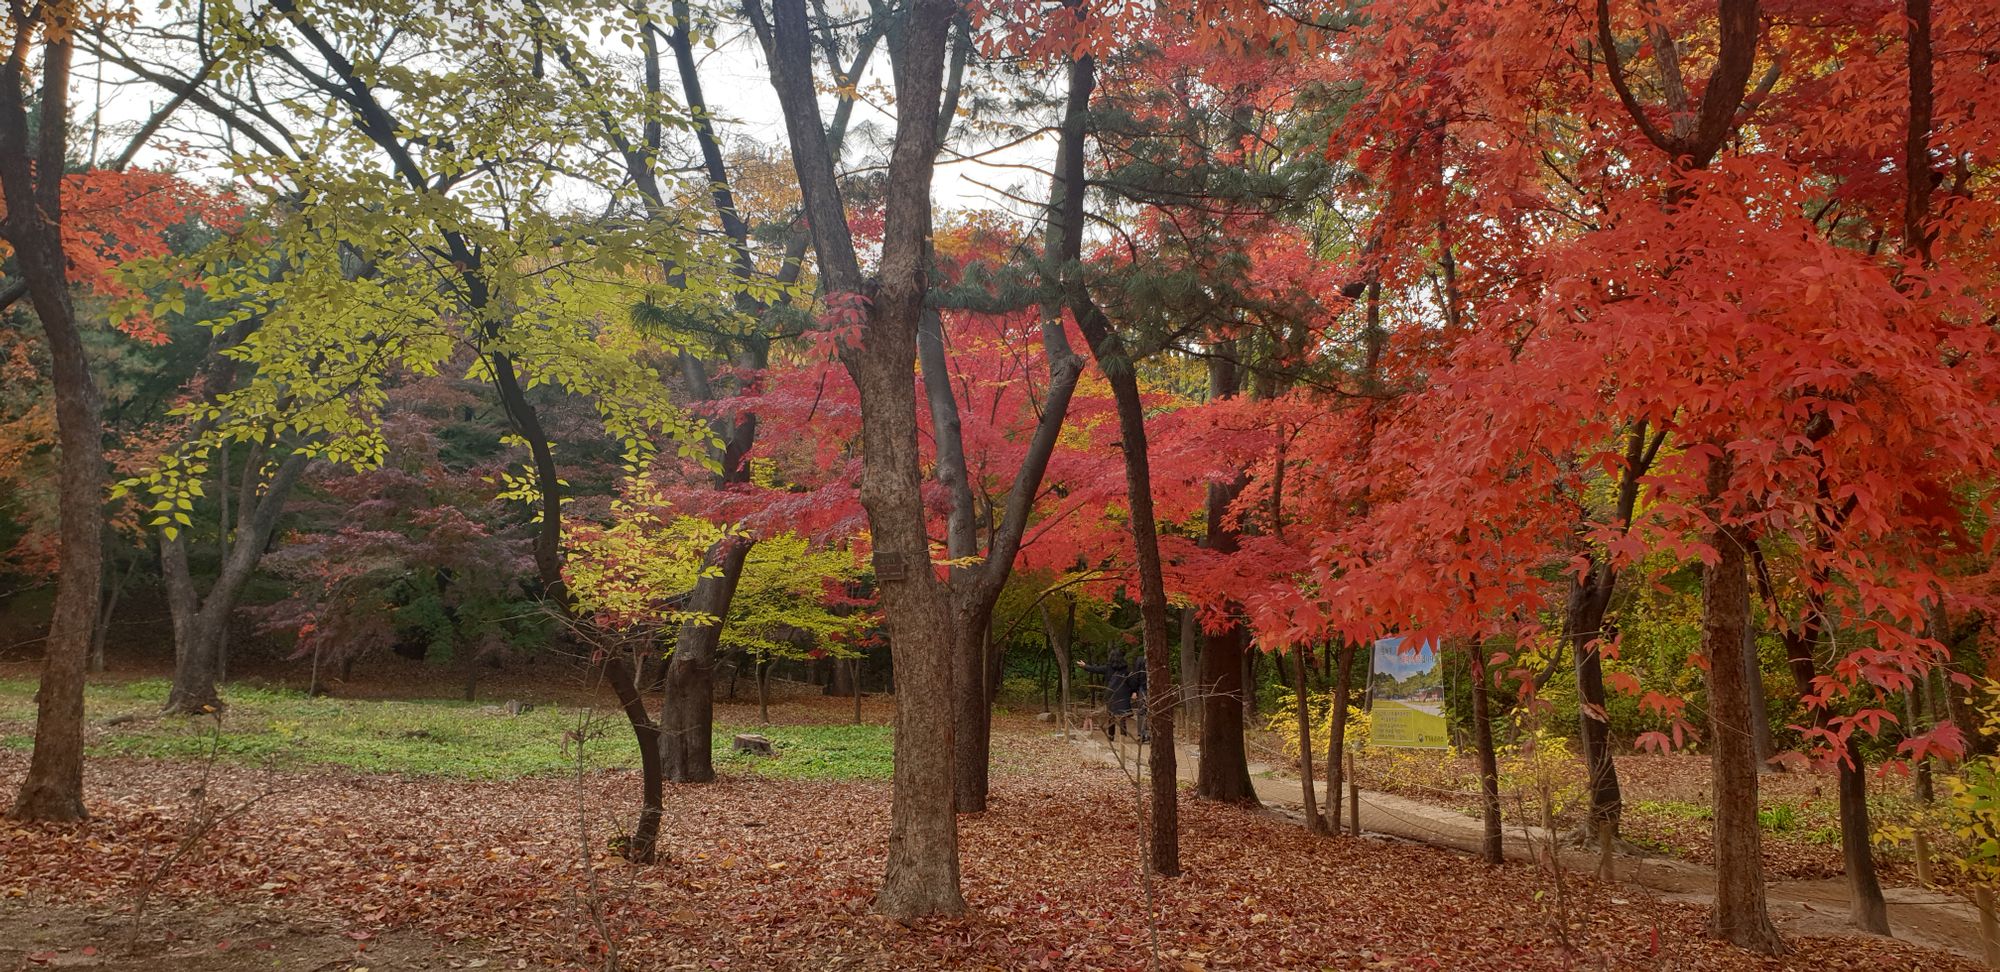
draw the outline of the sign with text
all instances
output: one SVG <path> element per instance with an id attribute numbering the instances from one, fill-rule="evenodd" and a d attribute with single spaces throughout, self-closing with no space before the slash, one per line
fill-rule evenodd
<path id="1" fill-rule="evenodd" d="M 1370 745 L 1401 748 L 1445 749 L 1449 747 L 1442 674 L 1433 646 L 1427 642 L 1416 648 L 1405 648 L 1405 638 L 1395 637 L 1375 641 L 1370 689 L 1371 705 Z"/>

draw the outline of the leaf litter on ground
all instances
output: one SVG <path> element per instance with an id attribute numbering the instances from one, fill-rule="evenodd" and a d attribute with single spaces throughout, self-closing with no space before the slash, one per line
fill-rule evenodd
<path id="1" fill-rule="evenodd" d="M 1148 920 L 1137 868 L 1137 823 L 1132 785 L 1114 769 L 1080 765 L 1062 742 L 1016 730 L 1002 735 L 1012 770 L 996 776 L 990 810 L 961 818 L 966 916 L 904 923 L 873 916 L 869 907 L 885 861 L 890 789 L 881 782 L 725 777 L 714 785 L 669 787 L 661 864 L 633 867 L 612 850 L 631 819 L 639 782 L 628 770 L 495 782 L 217 766 L 207 799 L 221 802 L 277 787 L 251 810 L 220 825 L 160 879 L 153 901 L 276 910 L 294 920 L 326 923 L 364 945 L 368 936 L 413 933 L 522 959 L 535 968 L 601 968 L 605 949 L 593 903 L 625 969 L 1147 969 Z M 1675 969 L 1708 970 L 1972 969 L 1957 958 L 1887 939 L 1798 938 L 1782 959 L 1761 959 L 1703 938 L 1704 911 L 1570 873 L 1560 910 L 1548 879 L 1526 864 L 1490 869 L 1461 854 L 1395 841 L 1314 838 L 1274 815 L 1187 798 L 1182 807 L 1184 877 L 1154 882 L 1162 969 Z M 75 827 L 0 822 L 0 907 L 83 910 L 110 920 L 129 910 L 140 886 L 188 833 L 185 792 L 201 767 L 188 761 L 125 759 L 94 762 L 89 782 L 94 819 Z M 24 770 L 24 754 L 0 751 L 0 775 Z"/>

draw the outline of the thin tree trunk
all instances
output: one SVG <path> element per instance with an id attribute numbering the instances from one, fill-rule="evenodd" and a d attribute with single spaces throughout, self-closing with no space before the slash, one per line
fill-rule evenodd
<path id="1" fill-rule="evenodd" d="M 1151 786 L 1149 863 L 1155 873 L 1165 876 L 1180 875 L 1178 839 L 1178 784 L 1173 726 L 1175 702 L 1173 663 L 1169 658 L 1168 613 L 1151 491 L 1144 410 L 1132 364 L 1123 342 L 1093 305 L 1085 304 L 1076 316 L 1112 388 L 1118 411 L 1127 484 L 1130 529 L 1133 535 L 1140 584 L 1142 623 L 1148 685 L 1147 710 L 1152 742 L 1148 764 Z M 1090 58 L 1075 61 L 1087 75 Z M 1087 97 L 1088 81 L 1081 85 Z"/>
<path id="2" fill-rule="evenodd" d="M 1844 870 L 1849 892 L 1850 916 L 1857 928 L 1876 934 L 1890 934 L 1885 900 L 1873 858 L 1872 836 L 1866 803 L 1866 786 L 1858 753 L 1851 737 L 1840 755 L 1838 788 Z M 1829 580 L 1823 568 L 1813 567 L 1804 613 L 1796 625 L 1787 625 L 1782 632 L 1795 690 L 1803 703 L 1817 692 L 1818 675 L 1815 649 L 1829 621 L 1823 600 L 1817 592 Z M 1752 546 L 1750 553 L 1759 588 L 1774 618 L 1779 617 L 1780 606 L 1762 549 Z M 1825 729 L 1831 724 L 1832 712 L 1828 706 L 1807 703 L 1814 727 Z M 1829 543 L 1826 533 L 1836 527 L 1823 523 L 1817 544 L 1823 548 Z M 1830 501 L 1830 492 L 1823 481 L 1820 488 L 1822 502 Z M 1758 699 L 1748 699 L 1753 713 Z"/>
<path id="3" fill-rule="evenodd" d="M 1584 835 L 1601 835 L 1608 822 L 1615 837 L 1622 809 L 1622 793 L 1612 752 L 1601 646 L 1610 640 L 1604 624 L 1619 574 L 1608 553 L 1587 552 L 1587 571 L 1573 579 L 1565 607 L 1565 625 L 1576 662 L 1581 729 L 1591 803 Z M 1665 440 L 1665 432 L 1648 433 L 1648 423 L 1639 420 L 1629 429 L 1611 516 L 1618 530 L 1629 533 L 1637 507 L 1642 478 L 1650 469 Z"/>
<path id="4" fill-rule="evenodd" d="M 1928 676 L 1905 689 L 1906 725 L 1905 736 L 1912 736 L 1928 730 L 1932 721 L 1925 708 L 1932 676 Z M 1932 763 L 1932 758 L 1927 755 L 1921 759 L 1917 760 L 1913 777 L 1913 794 L 1918 801 L 1925 804 L 1933 802 L 1935 798 Z"/>
<path id="5" fill-rule="evenodd" d="M 2000 918 L 1996 918 L 1995 897 L 1992 888 L 1982 886 L 1975 888 L 1974 893 L 1982 955 L 1989 968 L 2000 968 Z"/>
<path id="6" fill-rule="evenodd" d="M 1200 661 L 1204 694 L 1196 793 L 1207 800 L 1254 805 L 1258 802 L 1249 773 L 1244 729 L 1243 678 L 1245 663 L 1242 629 L 1233 623 L 1223 631 L 1205 633 Z"/>
<path id="7" fill-rule="evenodd" d="M 1248 635 L 1245 631 L 1242 635 L 1245 648 L 1242 652 L 1243 671 L 1241 703 L 1243 710 L 1243 721 L 1246 726 L 1256 724 L 1259 682 L 1258 671 L 1261 653 L 1250 649 Z"/>
<path id="8" fill-rule="evenodd" d="M 768 657 L 759 659 L 757 673 L 759 722 L 763 725 L 769 725 L 768 708 L 768 684 L 771 661 Z"/>
<path id="9" fill-rule="evenodd" d="M 1714 813 L 1715 898 L 1708 934 L 1755 952 L 1772 955 L 1783 953 L 1785 947 L 1769 917 L 1762 867 L 1758 806 L 1758 779 L 1749 734 L 1750 708 L 1742 661 L 1743 631 L 1748 624 L 1750 591 L 1746 570 L 1746 553 L 1752 541 L 1743 527 L 1722 523 L 1721 498 L 1727 491 L 1732 465 L 1725 451 L 1711 460 L 1707 476 L 1710 515 L 1719 521 L 1709 536 L 1716 558 L 1703 572 L 1703 650 L 1708 659 L 1707 678 Z"/>
<path id="10" fill-rule="evenodd" d="M 1046 602 L 1040 607 L 1044 626 L 1054 659 L 1058 686 L 1059 724 L 1066 734 L 1069 728 L 1072 704 L 1071 667 L 1071 644 L 1074 628 L 1075 601 L 1066 601 L 1066 609 L 1060 613 L 1050 613 Z"/>
<path id="11" fill-rule="evenodd" d="M 101 600 L 104 473 L 99 398 L 70 300 L 67 259 L 64 252 L 61 189 L 69 114 L 67 100 L 74 23 L 54 23 L 42 44 L 41 103 L 32 135 L 23 92 L 35 25 L 20 20 L 24 7 L 15 5 L 8 20 L 17 40 L 0 71 L 0 192 L 7 209 L 0 231 L 11 245 L 35 313 L 41 321 L 51 361 L 59 449 L 58 486 L 59 551 L 56 599 L 38 688 L 34 744 L 27 771 L 10 814 L 22 820 L 71 821 L 83 819 L 83 726 L 85 669 Z"/>
<path id="12" fill-rule="evenodd" d="M 1867 787 L 1864 759 L 1856 738 L 1849 736 L 1838 772 L 1839 814 L 1844 869 L 1848 877 L 1851 921 L 1860 929 L 1882 935 L 1891 935 L 1885 898 L 1878 876 L 1872 848 L 1873 835 L 1867 807 Z"/>
<path id="13" fill-rule="evenodd" d="M 1296 679 L 1295 697 L 1303 804 L 1310 832 L 1321 834 L 1328 833 L 1328 824 L 1319 814 L 1316 799 L 1309 705 L 1308 669 L 1305 646 L 1299 645 L 1294 654 Z M 1329 803 L 1335 799 L 1330 793 Z"/>
<path id="14" fill-rule="evenodd" d="M 1752 751 L 1759 773 L 1777 772 L 1778 767 L 1772 760 L 1776 753 L 1768 712 L 1768 699 L 1765 691 L 1761 661 L 1754 625 L 1746 624 L 1745 628 L 1743 658 L 1746 690 L 1750 706 Z"/>
<path id="15" fill-rule="evenodd" d="M 606 649 L 602 665 L 605 680 L 610 684 L 634 732 L 639 750 L 642 781 L 642 801 L 641 810 L 632 835 L 625 840 L 624 856 L 635 863 L 653 863 L 657 857 L 657 841 L 662 819 L 664 793 L 660 747 L 661 735 L 637 689 L 637 673 L 621 649 Z"/>
<path id="16" fill-rule="evenodd" d="M 667 667 L 660 720 L 662 772 L 666 779 L 681 783 L 706 783 L 715 780 L 712 758 L 713 716 L 713 676 L 720 636 L 753 543 L 746 537 L 727 537 L 715 543 L 704 560 L 715 572 L 698 580 L 690 601 L 690 610 L 717 622 L 713 623 L 690 621 L 682 625 Z"/>
<path id="17" fill-rule="evenodd" d="M 181 715 L 219 711 L 223 707 L 218 691 L 228 624 L 281 518 L 286 501 L 311 460 L 302 452 L 286 456 L 268 481 L 262 480 L 261 448 L 251 455 L 240 490 L 235 539 L 207 596 L 198 595 L 188 563 L 185 533 L 161 540 L 162 569 L 176 641 L 176 669 L 164 711 Z"/>
<path id="18" fill-rule="evenodd" d="M 1490 865 L 1500 865 L 1504 860 L 1498 781 L 1497 757 L 1492 731 L 1487 670 L 1483 644 L 1476 640 L 1471 646 L 1471 688 L 1473 732 L 1480 781 L 1482 827 L 1481 858 Z"/>
<path id="19" fill-rule="evenodd" d="M 1155 873 L 1172 877 L 1180 874 L 1178 835 L 1178 785 L 1173 720 L 1175 704 L 1174 663 L 1169 657 L 1168 614 L 1151 484 L 1145 412 L 1129 347 L 1090 297 L 1079 268 L 1065 266 L 1064 299 L 1114 394 L 1127 484 L 1128 526 L 1132 535 L 1138 579 L 1148 686 L 1147 708 L 1152 744 L 1148 765 L 1151 787 L 1149 863 Z M 1085 173 L 1083 143 L 1085 115 L 1095 82 L 1094 59 L 1086 54 L 1071 61 L 1060 153 L 1064 191 L 1061 207 L 1064 255 L 1081 254 Z"/>
<path id="20" fill-rule="evenodd" d="M 1347 729 L 1347 716 L 1351 687 L 1351 675 L 1356 651 L 1355 644 L 1343 642 L 1339 654 L 1334 683 L 1331 692 L 1333 709 L 1327 747 L 1326 763 L 1329 781 L 1326 832 L 1340 834 L 1345 760 L 1345 737 Z"/>
<path id="21" fill-rule="evenodd" d="M 91 674 L 101 673 L 106 670 L 105 653 L 110 627 L 124 590 L 129 586 L 132 577 L 137 571 L 141 558 L 134 557 L 123 572 L 118 574 L 118 580 L 110 586 L 105 595 L 102 610 L 93 632 L 88 669 Z"/>
<path id="22" fill-rule="evenodd" d="M 1069 345 L 1058 304 L 1043 301 L 1042 338 L 1049 370 L 1047 390 L 1033 434 L 1009 487 L 1000 524 L 992 524 L 992 506 L 987 507 L 988 548 L 982 562 L 953 568 L 950 573 L 961 677 L 957 702 L 956 805 L 961 814 L 985 810 L 990 775 L 992 706 L 1000 680 L 1002 654 L 991 646 L 991 617 L 1018 552 L 1084 364 Z M 958 409 L 948 376 L 940 320 L 935 310 L 926 310 L 919 332 L 919 352 L 933 434 L 936 476 L 953 498 L 947 524 L 947 549 L 954 558 L 978 555 L 975 505 L 966 468 Z M 1067 232 L 1070 169 L 1061 165 L 1051 183 L 1047 243 L 1050 252 L 1062 254 L 1061 267 L 1081 258 L 1081 237 Z M 953 48 L 946 107 L 955 106 L 971 41 L 962 32 Z M 1048 261 L 1041 274 L 1045 290 L 1057 291 L 1059 274 Z M 940 143 L 952 121 L 949 109 L 937 120 Z M 1062 142 L 1059 151 L 1082 150 L 1080 138 Z"/>
<path id="23" fill-rule="evenodd" d="M 1198 710 L 1202 693 L 1198 671 L 1200 628 L 1195 607 L 1190 606 L 1182 609 L 1180 622 L 1179 643 L 1179 676 L 1182 689 L 1181 700 L 1181 717 L 1191 722 Z"/>
<path id="24" fill-rule="evenodd" d="M 1607 823 L 1616 830 L 1622 808 L 1622 794 L 1611 749 L 1606 693 L 1599 647 L 1606 599 L 1592 573 L 1589 582 L 1573 581 L 1566 607 L 1566 625 L 1576 663 L 1580 725 L 1590 799 L 1590 810 L 1585 833 L 1594 832 Z"/>

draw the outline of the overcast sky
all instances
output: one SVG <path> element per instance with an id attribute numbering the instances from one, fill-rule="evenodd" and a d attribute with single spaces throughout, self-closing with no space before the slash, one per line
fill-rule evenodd
<path id="1" fill-rule="evenodd" d="M 714 49 L 697 48 L 704 92 L 726 141 L 745 139 L 781 147 L 785 141 L 783 122 L 761 51 L 746 26 L 724 24 Z M 940 156 L 933 195 L 940 210 L 995 209 L 1033 217 L 1020 202 L 1007 198 L 1012 192 L 1037 200 L 1047 194 L 1047 171 L 1053 166 L 1055 136 L 1049 134 L 972 159 L 959 158 L 950 150 Z M 102 103 L 102 128 L 108 132 L 134 129 L 167 97 L 159 87 L 130 83 L 121 70 L 99 64 L 81 52 L 73 77 L 75 118 L 85 125 L 96 107 Z M 886 47 L 877 47 L 862 88 L 866 94 L 856 108 L 850 131 L 870 124 L 886 133 L 894 123 L 881 94 L 889 85 L 890 67 Z M 169 130 L 138 156 L 137 165 L 180 170 L 197 177 L 220 178 L 226 174 L 180 152 Z M 97 158 L 113 157 L 123 145 L 123 139 L 106 134 L 97 146 Z M 972 153 L 984 147 L 971 143 L 962 128 L 954 133 L 951 149 Z M 863 152 L 852 140 L 845 162 L 855 164 Z M 832 99 L 822 98 L 822 117 L 831 117 Z M 977 66 L 968 72 L 968 84 L 977 84 Z M 179 111 L 195 114 L 200 110 L 188 104 Z M 87 141 L 92 130 L 87 128 L 78 138 Z M 669 56 L 667 76 L 675 79 Z M 824 64 L 818 64 L 819 74 L 824 81 Z"/>

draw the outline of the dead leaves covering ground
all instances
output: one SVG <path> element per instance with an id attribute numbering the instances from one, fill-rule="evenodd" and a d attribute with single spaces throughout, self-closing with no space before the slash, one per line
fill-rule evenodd
<path id="1" fill-rule="evenodd" d="M 1146 967 L 1147 915 L 1136 871 L 1133 791 L 1114 770 L 1078 767 L 1058 743 L 1016 737 L 1009 746 L 1041 768 L 998 778 L 990 812 L 962 820 L 967 917 L 902 925 L 868 913 L 886 842 L 888 789 L 881 784 L 739 780 L 669 790 L 666 863 L 634 869 L 606 851 L 637 785 L 626 772 L 484 784 L 350 775 L 218 770 L 209 799 L 224 801 L 278 787 L 247 813 L 218 827 L 199 851 L 174 865 L 152 893 L 156 908 L 224 904 L 330 924 L 362 944 L 372 936 L 420 934 L 512 957 L 533 968 L 601 968 L 604 945 L 589 912 L 597 900 L 625 969 L 1138 969 Z M 1572 878 L 1565 936 L 1547 884 L 1526 866 L 1491 871 L 1459 855 L 1403 843 L 1314 839 L 1272 817 L 1190 800 L 1183 808 L 1185 878 L 1156 883 L 1163 969 L 1925 969 L 1971 968 L 1950 958 L 1887 941 L 1802 940 L 1785 960 L 1763 961 L 1701 939 L 1702 912 Z M 78 828 L 0 823 L 0 893 L 12 906 L 113 915 L 130 908 L 138 888 L 188 832 L 188 788 L 199 766 L 145 761 L 105 761 L 90 767 L 93 821 Z M 0 778 L 17 778 L 25 755 L 0 752 Z"/>
<path id="2" fill-rule="evenodd" d="M 1623 837 L 1675 858 L 1705 865 L 1713 864 L 1710 773 L 1709 758 L 1697 754 L 1619 755 L 1616 760 L 1624 807 L 1620 823 Z M 1760 844 L 1766 876 L 1772 879 L 1814 880 L 1840 877 L 1844 872 L 1838 829 L 1837 777 L 1828 770 L 1798 770 L 1759 775 L 1760 805 L 1764 825 Z M 1375 752 L 1362 757 L 1362 785 L 1473 815 L 1478 814 L 1477 767 L 1471 754 L 1448 756 L 1419 751 Z M 1871 815 L 1877 826 L 1914 809 L 1909 780 L 1899 776 L 1870 774 Z M 1906 848 L 1876 848 L 1879 877 L 1889 885 L 1916 885 L 1913 860 Z M 1579 759 L 1566 805 L 1557 818 L 1566 829 L 1578 827 L 1588 806 L 1581 785 L 1584 769 Z M 1523 812 L 1522 796 L 1502 785 L 1502 815 L 1510 820 Z M 1539 810 L 1530 797 L 1525 811 L 1538 820 Z M 1282 768 L 1294 779 L 1294 767 Z"/>

